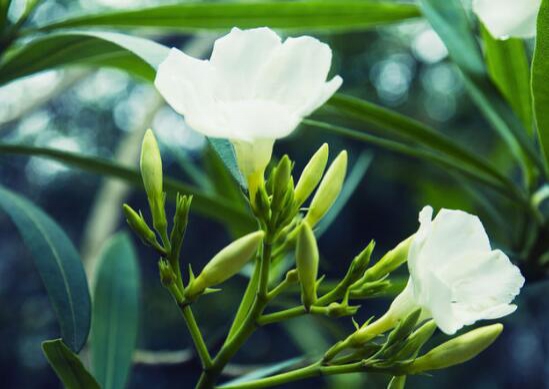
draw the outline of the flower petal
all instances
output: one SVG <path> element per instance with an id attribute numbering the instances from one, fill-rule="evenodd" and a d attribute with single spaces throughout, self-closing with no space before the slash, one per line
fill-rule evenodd
<path id="1" fill-rule="evenodd" d="M 473 0 L 473 10 L 489 31 L 495 38 L 504 39 L 509 37 L 526 38 L 533 37 L 536 33 L 536 19 L 542 0 Z"/>
<path id="2" fill-rule="evenodd" d="M 326 103 L 340 87 L 342 85 L 343 79 L 339 76 L 335 76 L 328 82 L 323 85 L 321 92 L 316 99 L 310 101 L 308 105 L 303 107 L 302 115 L 307 116 Z"/>
<path id="3" fill-rule="evenodd" d="M 324 86 L 331 65 L 332 55 L 331 49 L 325 44 L 310 36 L 304 36 L 296 38 L 288 38 L 272 55 L 261 71 L 256 86 L 256 97 L 263 99 L 269 99 L 288 106 L 297 115 L 303 117 L 318 107 L 314 105 L 323 100 L 320 96 L 326 99 Z M 339 82 L 334 81 L 332 88 Z"/>
<path id="4" fill-rule="evenodd" d="M 216 40 L 214 46 L 210 61 L 215 68 L 216 76 L 216 95 L 221 99 L 250 99 L 253 93 L 255 80 L 261 68 L 268 60 L 277 47 L 281 46 L 281 39 L 275 32 L 268 28 L 259 28 L 247 30 L 241 30 L 237 28 L 233 28 L 230 33 Z"/>

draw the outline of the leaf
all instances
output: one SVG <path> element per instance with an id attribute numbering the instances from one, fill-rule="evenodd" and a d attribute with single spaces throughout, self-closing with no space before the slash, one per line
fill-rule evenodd
<path id="1" fill-rule="evenodd" d="M 390 110 L 357 98 L 340 94 L 336 94 L 328 103 L 328 107 L 339 115 L 358 120 L 362 123 L 370 124 L 383 129 L 379 133 L 385 135 L 389 133 L 396 135 L 428 147 L 433 150 L 449 156 L 469 166 L 471 170 L 477 170 L 492 177 L 505 185 L 510 186 L 515 185 L 487 161 L 441 133 L 417 121 Z"/>
<path id="2" fill-rule="evenodd" d="M 537 23 L 537 33 L 536 44 L 532 68 L 532 88 L 536 120 L 539 139 L 545 156 L 546 165 L 549 165 L 549 0 L 543 0 L 538 16 Z"/>
<path id="3" fill-rule="evenodd" d="M 228 140 L 224 139 L 220 139 L 208 138 L 209 143 L 219 156 L 233 177 L 236 181 L 243 189 L 247 189 L 247 185 L 239 169 L 236 161 L 236 157 L 234 149 L 232 145 Z"/>
<path id="4" fill-rule="evenodd" d="M 337 218 L 355 191 L 362 181 L 373 159 L 373 154 L 366 152 L 362 152 L 345 181 L 344 185 L 336 201 L 326 215 L 321 221 L 316 229 L 317 237 L 322 236 Z"/>
<path id="5" fill-rule="evenodd" d="M 138 265 L 135 251 L 130 239 L 125 233 L 119 233 L 111 238 L 105 245 L 99 259 L 97 270 L 97 276 L 93 294 L 93 313 L 91 338 L 92 342 L 92 371 L 103 389 L 121 389 L 125 387 L 131 366 L 133 353 L 135 348 L 138 330 L 139 316 L 139 299 L 140 285 Z"/>
<path id="6" fill-rule="evenodd" d="M 298 364 L 304 361 L 305 357 L 296 357 L 289 359 L 256 369 L 252 372 L 232 380 L 221 385 L 220 388 L 227 386 L 232 386 L 242 384 L 251 381 L 259 379 L 278 373 Z"/>
<path id="7" fill-rule="evenodd" d="M 55 160 L 67 165 L 97 174 L 118 178 L 138 187 L 142 187 L 142 182 L 140 172 L 102 158 L 90 157 L 75 153 L 48 148 L 20 145 L 0 144 L 0 153 L 26 155 L 43 157 Z M 237 228 L 242 232 L 252 231 L 255 227 L 252 217 L 247 213 L 221 198 L 209 195 L 194 187 L 168 177 L 164 179 L 164 190 L 173 198 L 177 192 L 193 195 L 193 210 L 199 212 L 204 215 Z"/>
<path id="8" fill-rule="evenodd" d="M 529 170 L 529 162 L 533 162 L 543 172 L 544 167 L 533 145 L 517 117 L 513 113 L 489 79 L 480 49 L 477 44 L 472 28 L 460 0 L 420 0 L 421 7 L 424 15 L 441 38 L 445 44 L 453 61 L 457 64 L 463 74 L 466 87 L 480 110 L 505 142 L 517 160 L 522 164 L 524 168 Z"/>
<path id="9" fill-rule="evenodd" d="M 148 80 L 154 79 L 155 69 L 162 60 L 168 55 L 169 48 L 150 40 L 112 32 L 99 32 L 71 31 L 71 32 L 52 34 L 42 38 L 35 39 L 8 53 L 7 57 L 0 65 L 0 85 L 21 77 L 57 67 L 76 64 L 80 65 L 109 66 L 120 68 Z"/>
<path id="10" fill-rule="evenodd" d="M 521 39 L 513 39 L 501 40 L 493 38 L 489 32 L 482 26 L 482 35 L 485 45 L 485 54 L 488 67 L 489 73 L 493 81 L 519 118 L 527 130 L 529 135 L 532 135 L 533 130 L 532 123 L 532 107 L 530 85 L 530 72 L 528 59 L 524 43 Z"/>
<path id="11" fill-rule="evenodd" d="M 420 16 L 418 9 L 414 4 L 397 4 L 386 1 L 326 0 L 280 1 L 258 1 L 203 3 L 195 2 L 179 4 L 165 5 L 135 10 L 119 11 L 83 16 L 61 20 L 41 27 L 43 31 L 72 27 L 95 27 L 99 26 L 118 27 L 151 27 L 188 32 L 193 32 L 207 29 L 224 30 L 234 27 L 247 28 L 268 26 L 272 28 L 294 31 L 355 31 L 383 24 L 401 21 Z"/>
<path id="12" fill-rule="evenodd" d="M 58 377 L 62 382 L 66 389 L 101 389 L 97 382 L 93 377 L 86 369 L 78 357 L 65 345 L 61 339 L 57 339 L 43 342 L 42 347 L 44 353 L 50 365 L 54 370 Z"/>
<path id="13" fill-rule="evenodd" d="M 0 207 L 11 219 L 18 229 L 26 245 L 31 252 L 36 266 L 41 277 L 58 320 L 63 340 L 75 352 L 80 351 L 87 339 L 90 327 L 91 305 L 86 276 L 79 256 L 74 246 L 58 225 L 47 215 L 28 200 L 0 186 Z"/>

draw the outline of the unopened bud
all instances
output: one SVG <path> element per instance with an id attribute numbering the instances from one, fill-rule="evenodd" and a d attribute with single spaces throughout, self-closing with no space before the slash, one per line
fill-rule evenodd
<path id="1" fill-rule="evenodd" d="M 302 298 L 303 304 L 308 311 L 316 301 L 316 281 L 318 272 L 319 254 L 316 239 L 312 230 L 308 223 L 304 221 L 301 226 L 298 234 L 296 248 L 296 259 L 297 269 L 301 286 Z"/>
<path id="2" fill-rule="evenodd" d="M 375 241 L 372 240 L 365 249 L 362 250 L 352 261 L 346 276 L 348 280 L 348 284 L 352 284 L 364 276 L 364 274 L 369 264 L 371 257 L 373 251 L 375 247 Z"/>
<path id="3" fill-rule="evenodd" d="M 167 226 L 164 207 L 163 181 L 162 162 L 160 153 L 157 142 L 152 130 L 148 129 L 144 135 L 141 152 L 140 166 L 143 182 L 147 195 L 153 218 L 153 226 L 160 232 Z"/>
<path id="4" fill-rule="evenodd" d="M 176 254 L 174 257 L 179 259 L 179 254 L 182 245 L 188 222 L 188 218 L 191 204 L 193 196 L 185 196 L 178 193 L 176 200 L 176 211 L 175 211 L 173 228 L 170 236 L 170 240 L 172 244 L 172 248 Z"/>
<path id="5" fill-rule="evenodd" d="M 337 198 L 342 188 L 346 173 L 347 165 L 347 151 L 342 151 L 331 164 L 322 181 L 312 201 L 308 212 L 304 220 L 311 226 L 314 227 L 329 210 Z"/>
<path id="6" fill-rule="evenodd" d="M 193 298 L 204 292 L 204 289 L 220 284 L 238 273 L 242 268 L 253 256 L 256 252 L 263 239 L 264 235 L 264 231 L 258 231 L 244 236 L 231 243 L 214 256 L 204 268 L 199 276 L 192 280 L 186 289 L 185 294 L 188 298 Z"/>
<path id="7" fill-rule="evenodd" d="M 273 191 L 273 197 L 271 206 L 273 210 L 279 211 L 282 207 L 283 202 L 289 190 L 293 190 L 293 187 L 289 189 L 289 185 L 291 178 L 292 163 L 287 155 L 284 155 L 278 164 L 277 168 L 274 172 Z"/>
<path id="8" fill-rule="evenodd" d="M 426 354 L 418 358 L 406 368 L 406 372 L 412 374 L 441 369 L 463 363 L 473 358 L 490 346 L 497 338 L 503 330 L 503 324 L 494 324 L 473 330 L 465 334 L 452 339 L 431 350 Z"/>
<path id="9" fill-rule="evenodd" d="M 285 278 L 287 283 L 296 283 L 299 281 L 299 277 L 297 269 L 290 269 L 286 274 Z"/>
<path id="10" fill-rule="evenodd" d="M 429 320 L 412 334 L 407 340 L 403 348 L 396 354 L 395 359 L 399 360 L 403 360 L 416 357 L 419 352 L 423 346 L 433 335 L 437 328 L 436 322 L 433 320 Z"/>
<path id="11" fill-rule="evenodd" d="M 295 193 L 295 200 L 298 206 L 301 206 L 311 194 L 317 186 L 322 178 L 324 172 L 327 164 L 329 152 L 328 144 L 324 143 L 316 152 L 305 167 L 296 186 Z"/>
<path id="12" fill-rule="evenodd" d="M 350 316 L 355 315 L 358 310 L 360 306 L 350 306 L 347 304 L 333 302 L 328 305 L 327 309 L 327 313 L 329 317 L 337 318 L 345 316 Z"/>
<path id="13" fill-rule="evenodd" d="M 155 233 L 151 230 L 140 213 L 139 214 L 128 205 L 124 203 L 123 207 L 123 211 L 125 215 L 128 224 L 131 228 L 139 237 L 145 244 L 154 245 L 156 242 L 156 237 Z"/>
<path id="14" fill-rule="evenodd" d="M 374 265 L 366 271 L 365 277 L 365 281 L 374 281 L 380 279 L 395 270 L 400 266 L 407 261 L 410 246 L 413 240 L 413 235 L 397 245 L 396 247 L 388 252 Z"/>

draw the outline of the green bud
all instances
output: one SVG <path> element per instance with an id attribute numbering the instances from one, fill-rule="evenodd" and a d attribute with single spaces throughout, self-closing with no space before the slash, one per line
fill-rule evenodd
<path id="1" fill-rule="evenodd" d="M 316 301 L 316 281 L 318 272 L 319 254 L 316 239 L 312 230 L 308 223 L 304 221 L 299 229 L 296 247 L 296 262 L 301 286 L 302 298 L 303 304 L 308 311 Z"/>
<path id="2" fill-rule="evenodd" d="M 288 192 L 294 189 L 289 187 L 289 184 L 291 179 L 292 163 L 287 155 L 284 155 L 278 164 L 277 168 L 274 172 L 273 191 L 273 197 L 271 205 L 272 211 L 277 211 L 281 210 L 283 203 Z"/>
<path id="3" fill-rule="evenodd" d="M 395 270 L 401 265 L 407 261 L 409 249 L 413 239 L 413 235 L 399 244 L 393 249 L 386 253 L 377 263 L 367 270 L 363 281 L 374 281 L 380 279 Z"/>
<path id="4" fill-rule="evenodd" d="M 311 226 L 314 227 L 329 210 L 337 198 L 342 188 L 346 173 L 347 165 L 347 151 L 342 151 L 332 163 L 325 175 L 312 201 L 308 212 L 304 220 Z"/>
<path id="5" fill-rule="evenodd" d="M 333 302 L 328 305 L 327 309 L 327 313 L 329 317 L 337 318 L 345 316 L 350 316 L 355 315 L 358 310 L 361 306 L 350 306 L 347 304 Z"/>
<path id="6" fill-rule="evenodd" d="M 160 259 L 158 263 L 160 278 L 163 285 L 167 288 L 168 288 L 175 282 L 177 278 L 168 261 L 164 259 Z"/>
<path id="7" fill-rule="evenodd" d="M 328 144 L 324 143 L 316 152 L 305 167 L 296 186 L 295 193 L 295 199 L 298 206 L 302 205 L 312 193 L 319 183 L 325 170 L 327 164 L 329 152 Z"/>
<path id="8" fill-rule="evenodd" d="M 370 262 L 371 256 L 373 251 L 375 247 L 375 242 L 376 241 L 372 240 L 365 249 L 362 250 L 352 261 L 348 271 L 346 277 L 348 284 L 352 284 L 361 278 L 364 274 Z"/>
<path id="9" fill-rule="evenodd" d="M 292 284 L 296 283 L 299 281 L 299 277 L 297 269 L 290 269 L 286 274 L 285 278 L 287 283 L 291 283 Z"/>
<path id="10" fill-rule="evenodd" d="M 156 237 L 155 233 L 151 230 L 145 221 L 141 213 L 139 214 L 128 205 L 124 203 L 123 207 L 123 211 L 125 215 L 127 223 L 136 234 L 144 243 L 155 247 L 159 246 Z"/>
<path id="11" fill-rule="evenodd" d="M 150 207 L 153 218 L 153 224 L 156 230 L 162 234 L 166 228 L 167 224 L 164 207 L 165 197 L 163 193 L 163 184 L 162 161 L 158 145 L 152 130 L 148 129 L 144 135 L 141 152 L 140 166 L 142 178 L 149 202 Z"/>
<path id="12" fill-rule="evenodd" d="M 423 346 L 432 336 L 436 330 L 437 326 L 434 320 L 430 320 L 427 322 L 413 333 L 408 339 L 406 343 L 402 349 L 396 354 L 395 359 L 400 360 L 404 360 L 410 358 L 415 358 Z"/>
<path id="13" fill-rule="evenodd" d="M 174 217 L 174 222 L 170 237 L 170 241 L 172 245 L 172 249 L 175 253 L 174 257 L 179 259 L 179 255 L 188 223 L 188 219 L 190 208 L 191 203 L 193 198 L 192 196 L 185 196 L 178 193 L 176 199 L 176 209 Z"/>
<path id="14" fill-rule="evenodd" d="M 465 334 L 452 339 L 431 350 L 426 354 L 418 358 L 406 368 L 406 372 L 412 374 L 441 369 L 463 363 L 475 357 L 493 343 L 503 330 L 503 324 L 496 324 L 475 329 Z"/>
<path id="15" fill-rule="evenodd" d="M 263 239 L 264 235 L 264 231 L 258 231 L 244 236 L 231 243 L 214 256 L 204 268 L 199 276 L 191 280 L 185 291 L 185 296 L 191 299 L 203 293 L 206 288 L 220 284 L 238 273 L 242 268 L 253 256 L 256 252 Z"/>

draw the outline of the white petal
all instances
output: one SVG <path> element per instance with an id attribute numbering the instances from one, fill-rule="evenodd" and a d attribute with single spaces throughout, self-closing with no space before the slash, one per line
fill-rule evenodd
<path id="1" fill-rule="evenodd" d="M 288 135 L 296 128 L 300 121 L 300 118 L 296 116 L 283 105 L 271 101 L 251 100 L 229 102 L 219 103 L 220 109 L 223 112 L 225 131 L 233 135 L 229 138 L 250 142 L 256 140 L 269 139 L 274 140 Z"/>
<path id="2" fill-rule="evenodd" d="M 445 333 L 451 335 L 461 328 L 462 328 L 464 323 L 455 316 L 452 309 L 452 290 L 432 273 L 422 281 L 428 284 L 427 288 L 430 292 L 424 295 L 420 304 L 423 307 L 427 308 L 431 313 L 438 327 Z"/>
<path id="3" fill-rule="evenodd" d="M 237 28 L 233 28 L 230 33 L 216 40 L 214 46 L 210 61 L 215 68 L 217 96 L 222 99 L 251 99 L 254 88 L 255 80 L 261 68 L 269 59 L 274 50 L 281 45 L 281 39 L 276 33 L 268 28 L 259 28 L 247 30 L 241 30 Z"/>
<path id="4" fill-rule="evenodd" d="M 526 38 L 535 36 L 536 30 L 536 19 L 541 4 L 541 0 L 473 0 L 473 10 L 489 31 L 495 38 L 504 39 L 509 37 Z"/>
<path id="5" fill-rule="evenodd" d="M 199 96 L 204 97 L 211 92 L 211 82 L 213 75 L 212 69 L 208 61 L 204 61 L 193 58 L 174 48 L 172 48 L 168 56 L 159 66 L 155 80 L 155 86 L 167 102 L 179 113 L 184 115 L 188 112 L 195 109 L 197 104 L 196 100 Z"/>
<path id="6" fill-rule="evenodd" d="M 307 116 L 320 107 L 326 103 L 340 87 L 342 85 L 343 79 L 339 76 L 335 76 L 328 82 L 323 85 L 321 92 L 315 100 L 311 100 L 307 106 L 302 109 L 302 115 Z"/>
<path id="7" fill-rule="evenodd" d="M 324 87 L 331 64 L 332 56 L 331 48 L 313 37 L 303 36 L 298 38 L 289 38 L 274 52 L 269 61 L 262 69 L 256 85 L 256 94 L 257 98 L 273 100 L 290 107 L 297 116 L 304 116 L 316 108 L 314 103 L 323 100 L 318 96 L 325 95 Z M 337 85 L 337 80 L 332 86 Z"/>

